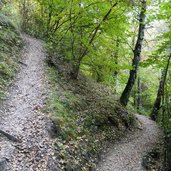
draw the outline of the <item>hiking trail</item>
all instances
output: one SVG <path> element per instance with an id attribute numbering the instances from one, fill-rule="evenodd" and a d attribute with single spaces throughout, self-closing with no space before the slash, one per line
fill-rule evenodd
<path id="1" fill-rule="evenodd" d="M 139 128 L 133 132 L 129 132 L 126 136 L 119 141 L 117 142 L 113 145 L 112 144 L 108 153 L 103 155 L 101 161 L 98 166 L 98 170 L 101 171 L 145 171 L 145 170 L 142 165 L 142 160 L 145 154 L 154 148 L 159 143 L 162 136 L 163 135 L 161 130 L 157 124 L 153 121 L 149 119 L 145 116 L 136 114 L 136 117 L 139 123 Z"/>
<path id="2" fill-rule="evenodd" d="M 59 170 L 54 148 L 54 141 L 51 137 L 49 131 L 52 129 L 53 125 L 46 115 L 42 110 L 48 93 L 48 80 L 45 73 L 46 69 L 45 62 L 46 54 L 43 48 L 43 42 L 23 34 L 23 38 L 26 43 L 22 53 L 22 58 L 20 62 L 20 68 L 15 79 L 13 84 L 9 90 L 7 97 L 0 111 L 1 120 L 0 125 L 0 171 L 55 171 Z M 140 124 L 140 128 L 133 132 L 128 133 L 124 138 L 112 145 L 110 147 L 109 153 L 103 155 L 102 158 L 97 167 L 99 171 L 144 171 L 141 163 L 144 155 L 158 143 L 162 135 L 162 133 L 159 127 L 156 123 L 144 116 L 140 115 L 136 115 L 137 118 Z"/>
<path id="3" fill-rule="evenodd" d="M 57 165 L 55 162 L 56 160 L 53 148 L 53 139 L 51 138 L 48 130 L 51 129 L 52 125 L 51 121 L 48 118 L 42 111 L 44 104 L 48 91 L 48 82 L 46 78 L 45 71 L 45 62 L 46 54 L 43 49 L 42 42 L 36 39 L 30 37 L 26 35 L 23 35 L 23 38 L 26 44 L 23 50 L 21 59 L 19 72 L 18 72 L 13 84 L 10 89 L 4 104 L 2 104 L 0 129 L 6 133 L 7 135 L 2 134 L 0 137 L 0 170 L 11 171 L 57 171 Z"/>

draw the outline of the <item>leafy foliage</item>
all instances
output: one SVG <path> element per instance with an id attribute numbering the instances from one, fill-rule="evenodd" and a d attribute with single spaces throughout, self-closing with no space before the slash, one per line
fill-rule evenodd
<path id="1" fill-rule="evenodd" d="M 18 53 L 19 55 L 19 50 L 21 46 L 21 42 L 22 42 L 19 34 L 15 27 L 9 19 L 8 17 L 1 13 L 0 14 L 0 77 L 1 75 L 0 84 L 0 100 L 4 95 L 4 91 L 12 77 L 13 77 L 16 70 L 17 59 Z"/>

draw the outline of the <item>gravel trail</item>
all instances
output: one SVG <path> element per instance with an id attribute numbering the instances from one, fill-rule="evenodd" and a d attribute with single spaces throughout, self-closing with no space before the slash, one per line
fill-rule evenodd
<path id="1" fill-rule="evenodd" d="M 16 142 L 11 141 L 4 136 L 0 136 L 0 171 L 56 171 L 58 170 L 54 153 L 53 146 L 53 139 L 50 137 L 48 129 L 51 129 L 52 124 L 45 114 L 42 111 L 43 106 L 48 92 L 48 83 L 45 74 L 45 53 L 42 47 L 42 42 L 26 35 L 22 36 L 26 43 L 26 45 L 23 51 L 22 61 L 20 61 L 20 69 L 17 75 L 13 85 L 11 87 L 7 96 L 7 99 L 1 110 L 1 116 L 0 129 L 13 136 L 17 138 L 20 141 Z"/>
<path id="2" fill-rule="evenodd" d="M 46 56 L 42 46 L 42 42 L 25 35 L 23 37 L 26 43 L 26 45 L 23 51 L 23 57 L 20 63 L 20 69 L 17 75 L 14 83 L 11 87 L 7 96 L 7 100 L 1 105 L 0 112 L 0 130 L 1 130 L 15 137 L 16 139 L 10 139 L 0 133 L 0 171 L 59 171 L 57 165 L 53 147 L 53 139 L 49 136 L 49 131 L 53 126 L 51 122 L 43 112 L 42 110 L 48 91 L 48 82 L 45 75 L 45 63 L 44 61 Z M 102 156 L 102 160 L 98 166 L 98 171 L 144 171 L 141 164 L 143 155 L 152 148 L 159 140 L 162 134 L 162 133 L 156 123 L 141 115 L 136 115 L 137 119 L 139 120 L 141 129 L 129 134 L 111 148 L 110 152 Z M 18 142 L 16 142 L 17 138 Z"/>
<path id="3" fill-rule="evenodd" d="M 97 168 L 98 171 L 142 171 L 146 170 L 142 167 L 142 159 L 146 152 L 147 152 L 153 148 L 156 144 L 160 142 L 161 136 L 163 135 L 160 128 L 159 127 L 156 123 L 144 116 L 140 115 L 136 115 L 136 116 L 139 121 L 139 129 L 138 129 L 134 132 L 127 133 L 126 137 L 125 137 L 118 142 L 111 148 L 109 153 L 102 155 L 102 159 Z"/>

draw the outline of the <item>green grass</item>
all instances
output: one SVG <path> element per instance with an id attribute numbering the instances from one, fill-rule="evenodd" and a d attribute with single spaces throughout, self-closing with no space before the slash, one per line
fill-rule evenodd
<path id="1" fill-rule="evenodd" d="M 19 55 L 20 50 L 22 42 L 22 41 L 19 34 L 15 29 L 15 27 L 12 27 L 12 23 L 10 23 L 8 19 L 6 22 L 6 18 L 4 18 L 0 16 L 0 77 L 0 99 L 3 99 L 5 96 L 5 92 L 7 88 L 10 83 L 16 72 L 17 62 Z"/>
<path id="2" fill-rule="evenodd" d="M 133 115 L 128 113 L 125 109 L 120 106 L 114 98 L 115 96 L 110 88 L 109 88 L 104 85 L 98 84 L 91 80 L 89 80 L 84 77 L 78 81 L 68 80 L 58 74 L 56 67 L 48 67 L 48 71 L 49 79 L 51 84 L 49 96 L 46 107 L 46 111 L 49 115 L 55 124 L 57 128 L 56 141 L 57 155 L 59 159 L 61 169 L 71 169 L 75 171 L 79 171 L 85 168 L 94 168 L 99 154 L 102 150 L 106 141 L 114 141 L 123 134 L 126 129 L 126 125 L 132 125 L 134 121 Z"/>

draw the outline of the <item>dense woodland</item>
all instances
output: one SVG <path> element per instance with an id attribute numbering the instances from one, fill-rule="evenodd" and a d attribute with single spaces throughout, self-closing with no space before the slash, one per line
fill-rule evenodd
<path id="1" fill-rule="evenodd" d="M 57 76 L 56 70 L 61 74 L 65 69 L 65 76 L 68 80 L 72 80 L 73 85 L 78 84 L 86 86 L 89 82 L 84 85 L 83 75 L 88 79 L 93 80 L 93 84 L 96 83 L 109 88 L 113 93 L 110 98 L 123 107 L 123 110 L 127 110 L 132 113 L 138 113 L 148 116 L 159 124 L 163 129 L 165 134 L 165 138 L 164 142 L 167 148 L 165 151 L 166 169 L 171 168 L 171 164 L 169 160 L 171 157 L 170 151 L 171 142 L 170 138 L 171 134 L 171 81 L 170 76 L 171 72 L 170 68 L 171 48 L 171 29 L 171 1 L 169 0 L 12 0 L 0 0 L 0 76 L 3 76 L 0 81 L 0 97 L 3 98 L 4 87 L 6 87 L 13 75 L 14 66 L 16 61 L 8 60 L 4 54 L 9 53 L 5 46 L 4 41 L 8 41 L 11 48 L 9 38 L 13 44 L 21 47 L 21 40 L 19 37 L 19 32 L 23 32 L 43 40 L 48 54 L 48 62 L 55 70 L 49 69 L 50 78 Z M 72 127 L 73 130 L 64 130 L 63 135 L 64 140 L 69 141 L 66 134 L 70 134 L 73 139 L 78 135 L 73 133 L 75 128 Z M 57 110 L 67 112 L 63 105 L 58 103 Z M 55 103 L 59 102 L 58 97 L 54 96 L 48 103 Z M 9 21 L 4 21 L 10 26 L 4 30 L 2 26 L 3 22 L 7 17 Z M 65 67 L 57 67 L 59 61 L 65 63 Z M 67 126 L 70 127 L 76 118 L 72 118 Z M 73 95 L 68 94 L 68 99 L 73 99 Z M 16 29 L 14 33 L 10 33 L 10 29 Z M 105 118 L 98 118 L 99 124 L 104 122 L 99 120 Z M 78 103 L 78 99 L 74 99 L 74 103 Z M 66 118 L 59 122 L 67 122 Z M 88 124 L 83 127 L 92 126 Z M 84 107 L 79 106 L 79 110 Z M 53 84 L 57 84 L 52 80 Z"/>

